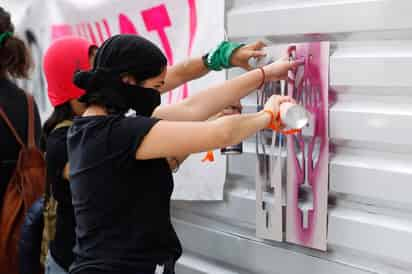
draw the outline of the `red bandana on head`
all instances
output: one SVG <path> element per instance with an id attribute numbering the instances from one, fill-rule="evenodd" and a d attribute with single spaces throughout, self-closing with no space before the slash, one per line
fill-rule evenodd
<path id="1" fill-rule="evenodd" d="M 48 87 L 48 96 L 53 107 L 60 105 L 72 99 L 76 99 L 84 94 L 84 90 L 80 89 L 73 84 L 73 76 L 76 71 L 81 70 L 89 70 L 90 68 L 88 53 L 90 46 L 93 46 L 87 40 L 77 37 L 64 37 L 54 41 L 45 53 L 43 65 Z"/>

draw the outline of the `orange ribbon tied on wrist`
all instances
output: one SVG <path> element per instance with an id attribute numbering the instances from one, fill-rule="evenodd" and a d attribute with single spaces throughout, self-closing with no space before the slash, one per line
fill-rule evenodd
<path id="1" fill-rule="evenodd" d="M 272 116 L 271 117 L 270 121 L 267 127 L 268 128 L 281 133 L 285 135 L 290 135 L 298 133 L 302 132 L 301 131 L 301 129 L 289 129 L 285 130 L 281 129 L 282 125 L 281 116 L 280 118 L 280 113 L 278 113 L 275 118 L 275 116 L 274 112 L 270 110 L 264 110 L 264 112 L 268 113 Z M 208 151 L 205 156 L 202 160 L 202 162 L 213 162 L 214 160 L 214 155 L 213 151 Z"/>
<path id="2" fill-rule="evenodd" d="M 275 118 L 275 116 L 274 112 L 270 110 L 264 110 L 264 112 L 268 113 L 271 115 L 271 119 L 267 127 L 275 131 L 277 131 L 285 135 L 290 135 L 298 133 L 302 132 L 301 131 L 301 129 L 294 129 L 282 130 L 281 127 L 282 122 L 281 121 L 280 113 L 279 112 Z"/>

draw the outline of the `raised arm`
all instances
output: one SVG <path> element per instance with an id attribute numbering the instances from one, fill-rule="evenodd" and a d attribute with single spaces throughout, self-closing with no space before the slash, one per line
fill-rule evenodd
<path id="1" fill-rule="evenodd" d="M 190 81 L 201 77 L 207 74 L 209 70 L 205 65 L 201 57 L 191 58 L 175 65 L 169 68 L 168 69 L 165 79 L 165 83 L 161 90 L 161 94 L 172 90 L 180 86 L 185 83 Z"/>
<path id="2" fill-rule="evenodd" d="M 216 67 L 211 65 L 207 65 L 208 63 L 203 60 L 202 57 L 198 57 L 194 58 L 190 58 L 173 66 L 170 67 L 167 72 L 164 85 L 161 89 L 161 94 L 172 90 L 182 85 L 187 82 L 200 78 L 205 75 L 211 70 L 216 69 Z M 239 67 L 249 70 L 248 60 L 252 57 L 260 57 L 266 54 L 261 50 L 265 45 L 263 42 L 259 41 L 252 44 L 241 46 L 240 44 L 238 49 L 235 45 L 233 52 L 229 56 L 229 60 L 230 66 Z"/>
<path id="3" fill-rule="evenodd" d="M 295 62 L 289 62 L 287 55 L 275 62 L 260 69 L 255 69 L 240 76 L 204 90 L 176 104 L 166 105 L 160 105 L 154 112 L 152 116 L 167 120 L 180 121 L 200 121 L 208 119 L 210 116 L 215 114 L 231 104 L 238 101 L 257 89 L 261 85 L 263 81 L 287 79 L 287 71 L 301 63 Z"/>

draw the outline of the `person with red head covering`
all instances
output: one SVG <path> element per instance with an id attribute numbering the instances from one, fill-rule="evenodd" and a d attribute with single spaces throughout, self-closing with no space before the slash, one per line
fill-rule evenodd
<path id="1" fill-rule="evenodd" d="M 72 120 L 76 116 L 82 115 L 85 109 L 84 104 L 79 102 L 78 98 L 84 94 L 84 91 L 73 84 L 73 75 L 77 71 L 90 69 L 90 65 L 95 47 L 86 40 L 78 37 L 65 37 L 54 41 L 45 53 L 43 66 L 47 84 L 48 95 L 50 102 L 54 108 L 53 112 L 44 125 L 43 130 L 43 134 L 45 145 L 47 168 L 47 185 L 53 198 L 57 201 L 56 220 L 56 231 L 54 239 L 51 239 L 49 246 L 49 252 L 46 259 L 45 270 L 46 274 L 68 273 L 68 269 L 73 261 L 74 257 L 72 250 L 75 244 L 75 229 L 74 210 L 72 205 L 70 188 L 67 174 L 68 166 L 68 159 L 66 145 L 66 136 Z"/>
<path id="2" fill-rule="evenodd" d="M 58 108 L 66 104 L 68 104 L 75 109 L 79 107 L 77 99 L 85 92 L 73 84 L 73 74 L 77 71 L 90 69 L 90 53 L 94 46 L 84 39 L 77 37 L 65 37 L 57 40 L 49 47 L 45 53 L 43 66 L 47 82 L 47 88 L 49 100 L 53 107 Z"/>

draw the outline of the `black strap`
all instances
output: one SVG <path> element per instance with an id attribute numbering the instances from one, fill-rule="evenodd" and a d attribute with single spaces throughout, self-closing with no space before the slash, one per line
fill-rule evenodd
<path id="1" fill-rule="evenodd" d="M 27 101 L 28 107 L 28 126 L 27 139 L 27 143 L 28 147 L 34 147 L 36 146 L 35 141 L 35 120 L 34 105 L 34 101 L 33 96 L 27 93 L 26 94 Z"/>

